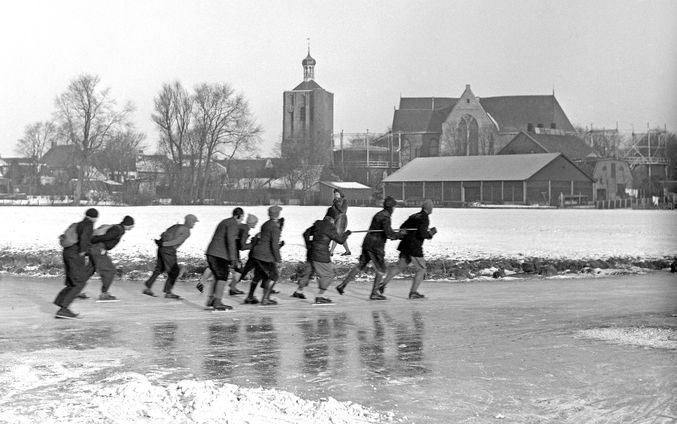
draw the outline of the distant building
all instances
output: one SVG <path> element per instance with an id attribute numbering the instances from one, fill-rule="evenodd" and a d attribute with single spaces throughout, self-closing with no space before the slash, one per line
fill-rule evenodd
<path id="1" fill-rule="evenodd" d="M 396 145 L 400 146 L 402 164 L 419 157 L 492 155 L 499 151 L 521 131 L 536 132 L 549 132 L 561 134 L 573 134 L 575 130 L 554 95 L 526 95 L 479 98 L 475 96 L 468 84 L 459 98 L 422 97 L 414 98 L 401 98 L 399 108 L 394 113 L 392 130 Z"/>
<path id="2" fill-rule="evenodd" d="M 561 153 L 535 153 L 529 154 L 470 156 L 455 156 L 427 158 L 416 158 L 405 165 L 399 170 L 384 179 L 384 194 L 404 201 L 409 204 L 419 204 L 422 199 L 429 198 L 439 205 L 456 206 L 465 206 L 475 202 L 487 204 L 542 205 L 559 205 L 565 203 L 584 204 L 594 200 L 593 183 L 592 178 Z"/>
<path id="3" fill-rule="evenodd" d="M 558 134 L 536 133 L 524 131 L 520 131 L 510 142 L 496 153 L 497 155 L 514 154 L 545 153 L 563 153 L 567 158 L 576 163 L 581 163 L 598 157 L 591 147 L 575 134 Z"/>
<path id="4" fill-rule="evenodd" d="M 333 93 L 326 91 L 314 80 L 314 69 L 316 62 L 308 50 L 308 55 L 302 62 L 304 73 L 304 81 L 290 91 L 285 91 L 283 95 L 283 128 L 281 152 L 283 158 L 293 158 L 300 163 L 311 165 L 331 165 L 332 155 L 333 109 Z"/>
<path id="5" fill-rule="evenodd" d="M 319 190 L 320 194 L 319 198 L 320 204 L 331 205 L 334 198 L 334 189 L 339 189 L 347 200 L 349 205 L 355 205 L 364 206 L 371 205 L 372 201 L 372 191 L 371 187 L 356 182 L 334 181 L 319 181 Z"/>

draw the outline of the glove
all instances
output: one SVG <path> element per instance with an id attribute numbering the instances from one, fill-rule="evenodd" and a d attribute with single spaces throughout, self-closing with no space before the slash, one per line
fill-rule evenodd
<path id="1" fill-rule="evenodd" d="M 429 234 L 430 232 L 431 236 L 434 236 L 437 232 L 437 231 L 436 227 L 433 227 L 429 229 Z"/>
<path id="2" fill-rule="evenodd" d="M 344 233 L 344 234 L 346 237 L 351 235 L 353 233 L 349 230 L 346 230 Z"/>
<path id="3" fill-rule="evenodd" d="M 285 245 L 285 241 L 283 239 L 281 242 L 280 240 L 279 246 L 280 248 L 284 246 Z"/>
<path id="4" fill-rule="evenodd" d="M 283 227 L 284 227 L 285 219 L 284 217 L 280 217 L 278 220 L 280 230 L 282 231 Z"/>
<path id="5" fill-rule="evenodd" d="M 162 245 L 162 241 L 159 239 L 154 239 L 155 244 L 159 247 L 163 246 Z"/>

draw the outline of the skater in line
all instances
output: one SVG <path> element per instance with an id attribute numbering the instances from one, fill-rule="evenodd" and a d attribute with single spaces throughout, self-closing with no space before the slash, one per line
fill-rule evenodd
<path id="1" fill-rule="evenodd" d="M 334 194 L 334 199 L 331 208 L 336 212 L 337 216 L 335 220 L 335 225 L 338 233 L 341 237 L 346 230 L 348 222 L 347 217 L 348 202 L 343 193 L 336 187 L 333 192 Z M 342 256 L 350 256 L 351 254 L 347 240 L 342 243 L 338 243 L 332 240 L 331 244 L 330 255 L 333 255 L 335 247 L 339 244 L 341 244 L 345 250 Z"/>
<path id="2" fill-rule="evenodd" d="M 247 274 L 255 269 L 255 260 L 253 257 L 253 249 L 260 240 L 261 234 L 257 233 L 250 241 L 251 247 L 249 251 L 248 259 L 242 270 L 239 278 L 237 282 L 239 282 L 246 278 Z M 255 273 L 251 281 L 248 295 L 243 302 L 246 304 L 258 304 L 259 300 L 255 296 L 255 291 L 262 279 L 261 275 Z M 281 233 L 283 229 L 285 220 L 284 217 L 280 217 L 277 221 Z M 280 292 L 273 288 L 271 290 L 271 294 L 276 294 Z M 279 247 L 282 248 L 285 243 L 283 239 L 279 243 Z M 265 295 L 265 288 L 262 287 L 263 291 Z"/>
<path id="3" fill-rule="evenodd" d="M 329 208 L 323 220 L 318 220 L 310 227 L 304 231 L 303 235 L 308 253 L 308 259 L 305 265 L 304 272 L 299 281 L 297 290 L 292 295 L 292 297 L 303 299 L 307 298 L 302 290 L 307 286 L 312 275 L 315 274 L 319 277 L 319 287 L 318 294 L 315 298 L 315 304 L 325 304 L 332 303 L 331 299 L 324 296 L 324 293 L 334 279 L 334 272 L 329 247 L 331 242 L 343 244 L 351 233 L 349 229 L 341 235 L 338 234 L 336 227 L 334 223 L 338 216 L 338 212 L 333 208 Z"/>
<path id="4" fill-rule="evenodd" d="M 105 301 L 112 301 L 118 299 L 108 292 L 113 282 L 116 270 L 108 254 L 120 241 L 125 232 L 131 230 L 134 225 L 134 219 L 130 216 L 125 216 L 120 224 L 108 225 L 101 226 L 94 231 L 91 241 L 92 246 L 89 251 L 89 255 L 93 265 L 90 276 L 96 271 L 102 280 L 101 293 L 98 300 Z M 103 233 L 98 236 L 97 233 Z"/>
<path id="5" fill-rule="evenodd" d="M 91 273 L 92 265 L 87 262 L 86 256 L 90 249 L 93 226 L 99 215 L 97 209 L 91 208 L 86 211 L 84 219 L 76 224 L 72 224 L 60 238 L 60 242 L 63 248 L 63 256 L 65 275 L 65 287 L 58 294 L 53 303 L 60 308 L 54 318 L 73 319 L 77 318 L 79 314 L 72 312 L 69 308 L 70 305 L 84 288 Z"/>
<path id="6" fill-rule="evenodd" d="M 180 299 L 180 297 L 172 292 L 173 286 L 181 271 L 177 261 L 177 250 L 191 235 L 190 231 L 198 220 L 196 216 L 192 214 L 185 215 L 184 224 L 175 224 L 171 226 L 161 234 L 160 239 L 155 240 L 158 249 L 156 265 L 152 274 L 144 284 L 143 294 L 154 297 L 156 296 L 151 289 L 158 276 L 165 272 L 167 273 L 167 277 L 163 291 L 165 298 L 176 299 Z"/>
<path id="7" fill-rule="evenodd" d="M 276 300 L 270 298 L 274 286 L 279 277 L 278 265 L 281 261 L 280 248 L 280 241 L 281 231 L 278 222 L 282 208 L 279 206 L 275 205 L 268 208 L 269 220 L 264 223 L 261 228 L 260 238 L 256 244 L 251 250 L 255 268 L 255 281 L 262 281 L 264 292 L 261 302 L 262 305 L 273 305 L 278 304 Z"/>
<path id="8" fill-rule="evenodd" d="M 398 263 L 396 265 L 389 267 L 385 278 L 376 289 L 382 295 L 388 283 L 397 275 L 402 272 L 410 265 L 414 266 L 415 272 L 409 294 L 409 299 L 423 299 L 425 296 L 419 293 L 418 289 L 426 273 L 426 264 L 423 253 L 423 244 L 426 239 L 432 239 L 437 232 L 435 227 L 429 229 L 429 215 L 431 215 L 433 210 L 433 201 L 427 198 L 422 204 L 421 211 L 410 216 L 400 227 L 402 229 L 416 229 L 406 231 L 404 238 L 401 241 L 397 249 L 400 251 Z"/>
<path id="9" fill-rule="evenodd" d="M 239 255 L 237 241 L 240 225 L 244 218 L 244 212 L 242 208 L 236 207 L 233 211 L 231 217 L 223 220 L 218 224 L 206 252 L 207 262 L 210 270 L 213 275 L 214 283 L 208 291 L 207 307 L 212 307 L 217 310 L 223 310 L 232 309 L 232 307 L 222 303 L 222 299 L 225 287 L 228 280 L 228 276 L 231 268 L 240 267 Z"/>
<path id="10" fill-rule="evenodd" d="M 253 242 L 249 240 L 249 233 L 251 229 L 255 228 L 258 222 L 258 218 L 254 215 L 250 214 L 247 217 L 246 222 L 241 224 L 238 229 L 237 243 L 238 251 L 238 261 L 239 267 L 233 269 L 231 280 L 229 287 L 229 295 L 233 296 L 236 295 L 244 294 L 244 291 L 238 289 L 237 285 L 241 279 L 245 270 L 242 264 L 239 254 L 240 251 L 250 250 L 253 246 Z"/>
<path id="11" fill-rule="evenodd" d="M 336 288 L 342 296 L 347 286 L 359 272 L 365 269 L 370 262 L 372 262 L 375 270 L 375 276 L 372 291 L 370 297 L 371 300 L 385 300 L 386 298 L 376 290 L 381 281 L 386 271 L 385 260 L 385 244 L 388 239 L 392 240 L 401 239 L 402 235 L 398 232 L 394 231 L 391 226 L 391 218 L 396 202 L 394 198 L 387 196 L 383 203 L 383 209 L 376 214 L 373 217 L 368 231 L 362 243 L 362 250 L 358 264 L 353 267 L 342 281 Z"/>

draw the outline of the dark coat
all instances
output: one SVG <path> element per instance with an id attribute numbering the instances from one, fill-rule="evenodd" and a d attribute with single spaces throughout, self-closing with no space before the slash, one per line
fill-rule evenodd
<path id="1" fill-rule="evenodd" d="M 407 231 L 397 249 L 402 253 L 414 257 L 423 257 L 423 243 L 425 239 L 431 239 L 432 235 L 429 231 L 429 218 L 428 213 L 423 210 L 408 217 L 408 218 L 399 228 L 415 228 L 416 230 Z"/>
<path id="2" fill-rule="evenodd" d="M 78 240 L 77 247 L 78 253 L 88 253 L 91 246 L 91 241 L 93 230 L 94 222 L 87 218 L 85 218 L 76 225 L 76 231 L 78 236 Z"/>
<path id="3" fill-rule="evenodd" d="M 231 261 L 235 261 L 239 259 L 239 254 L 237 240 L 239 229 L 239 222 L 233 217 L 222 220 L 219 224 L 218 224 L 211 241 L 207 249 L 206 254 L 212 256 L 222 258 Z"/>
<path id="4" fill-rule="evenodd" d="M 338 199 L 334 199 L 330 208 L 334 210 L 337 216 L 335 220 L 335 225 L 338 233 L 341 234 L 346 230 L 348 222 L 347 221 L 347 215 L 348 203 L 347 199 L 342 197 Z"/>
<path id="5" fill-rule="evenodd" d="M 92 244 L 102 243 L 104 248 L 107 250 L 111 250 L 118 244 L 125 232 L 125 230 L 123 226 L 119 224 L 115 224 L 108 229 L 104 235 L 97 236 L 93 236 L 91 240 Z"/>
<path id="6" fill-rule="evenodd" d="M 251 256 L 255 259 L 265 262 L 281 262 L 279 247 L 281 231 L 276 220 L 270 219 L 263 224 L 261 228 L 259 240 L 251 250 Z"/>
<path id="7" fill-rule="evenodd" d="M 334 224 L 326 220 L 318 220 L 302 234 L 304 238 L 308 252 L 307 258 L 311 261 L 326 263 L 331 263 L 329 248 L 331 241 L 335 241 L 339 244 L 343 244 L 348 236 L 338 234 L 337 230 Z"/>
<path id="8" fill-rule="evenodd" d="M 391 224 L 391 211 L 387 209 L 383 209 L 374 215 L 370 224 L 369 231 L 376 230 L 380 230 L 382 231 L 368 232 L 365 237 L 362 244 L 362 249 L 381 255 L 385 255 L 385 244 L 387 239 L 395 240 L 401 238 L 399 234 L 392 229 Z"/>

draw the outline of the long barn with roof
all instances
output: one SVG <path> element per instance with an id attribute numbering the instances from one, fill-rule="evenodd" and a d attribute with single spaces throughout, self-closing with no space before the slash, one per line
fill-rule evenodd
<path id="1" fill-rule="evenodd" d="M 414 159 L 397 171 L 383 180 L 384 194 L 403 201 L 407 204 L 417 204 L 424 199 L 431 198 L 436 205 L 453 206 L 464 206 L 472 203 L 524 205 L 560 205 L 567 203 L 583 204 L 593 200 L 593 181 L 587 174 L 561 153 L 536 153 L 530 154 L 463 156 L 430 157 Z"/>

